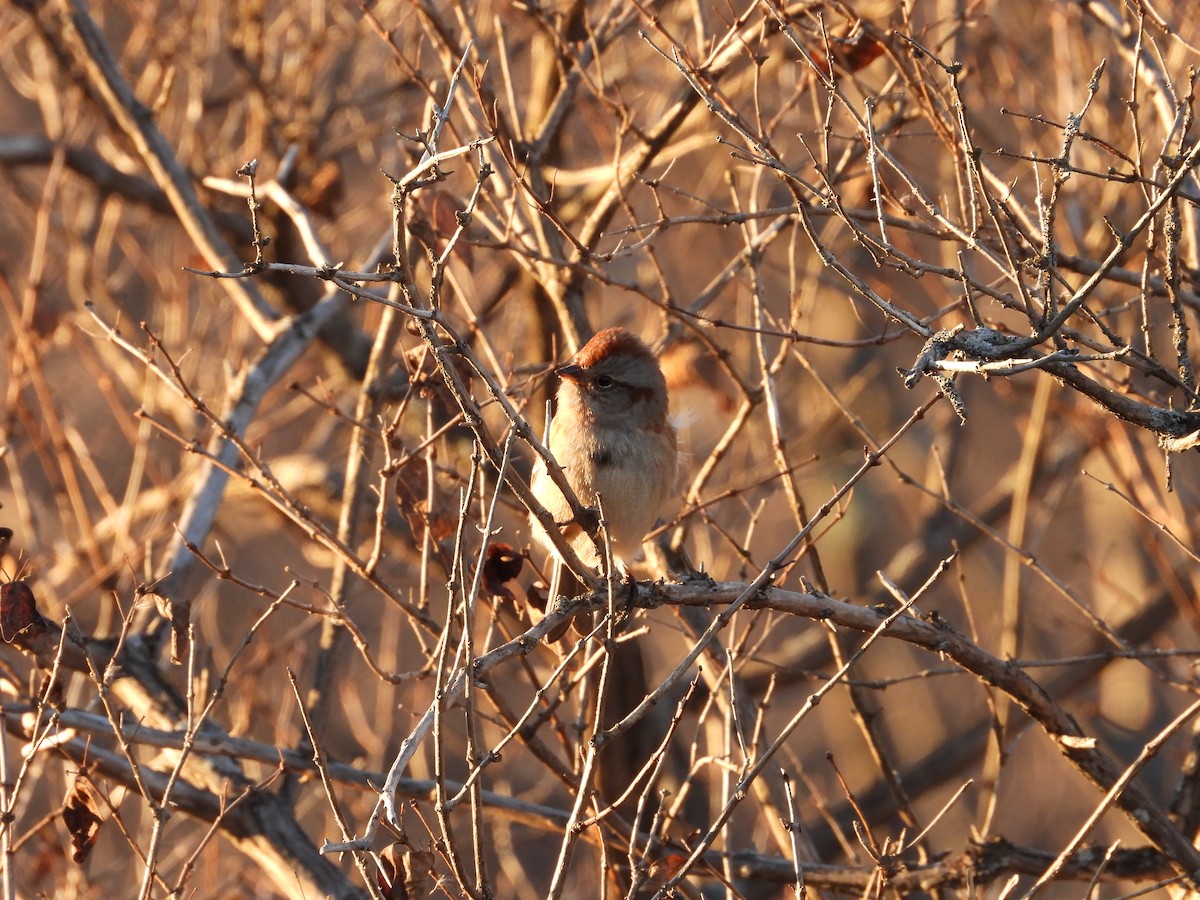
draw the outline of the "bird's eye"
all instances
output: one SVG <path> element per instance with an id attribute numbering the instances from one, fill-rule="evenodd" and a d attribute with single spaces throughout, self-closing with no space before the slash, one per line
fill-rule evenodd
<path id="1" fill-rule="evenodd" d="M 597 387 L 603 390 L 611 389 L 614 386 L 615 382 L 612 376 L 608 375 L 601 375 L 596 378 L 594 382 Z"/>

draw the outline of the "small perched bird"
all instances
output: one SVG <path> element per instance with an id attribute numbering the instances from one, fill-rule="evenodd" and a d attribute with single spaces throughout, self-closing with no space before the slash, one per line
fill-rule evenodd
<path id="1" fill-rule="evenodd" d="M 668 390 L 657 358 L 642 340 L 620 328 L 610 328 L 597 333 L 568 364 L 555 370 L 561 381 L 557 394 L 557 410 L 550 427 L 548 446 L 581 503 L 595 507 L 599 498 L 615 562 L 625 572 L 641 547 L 642 540 L 676 490 L 678 459 L 676 430 L 668 418 Z M 532 475 L 531 490 L 550 512 L 582 562 L 599 568 L 599 557 L 592 539 L 572 518 L 570 507 L 539 458 Z M 531 517 L 533 533 L 553 554 L 554 549 L 539 523 Z"/>

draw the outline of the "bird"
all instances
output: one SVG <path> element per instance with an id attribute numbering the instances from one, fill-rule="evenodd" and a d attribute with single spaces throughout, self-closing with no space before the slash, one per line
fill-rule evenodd
<path id="1" fill-rule="evenodd" d="M 548 447 L 580 502 L 588 507 L 600 507 L 614 562 L 624 575 L 640 551 L 642 540 L 676 490 L 679 463 L 678 438 L 670 418 L 667 386 L 657 357 L 642 339 L 620 327 L 611 327 L 596 333 L 567 364 L 554 370 L 560 381 L 557 393 L 557 408 L 549 427 Z M 532 492 L 549 513 L 582 562 L 602 572 L 601 557 L 591 536 L 573 518 L 570 505 L 550 476 L 544 460 L 538 458 L 531 480 Z M 557 552 L 540 523 L 531 514 L 530 525 L 535 538 L 556 557 L 556 571 L 562 568 Z M 556 579 L 551 579 L 551 604 L 557 595 Z"/>

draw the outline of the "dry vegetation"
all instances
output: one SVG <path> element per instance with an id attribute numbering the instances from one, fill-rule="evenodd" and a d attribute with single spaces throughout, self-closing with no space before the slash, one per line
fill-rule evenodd
<path id="1" fill-rule="evenodd" d="M 1200 148 L 1193 93 L 1200 29 L 1188 0 L 816 2 L 265 2 L 20 0 L 0 7 L 0 338 L 0 525 L 1 893 L 9 897 L 916 897 L 1109 897 L 1186 892 L 1200 883 L 1200 730 L 1197 713 L 1200 392 L 1189 352 L 1200 303 Z M 585 572 L 596 614 L 555 645 L 544 636 L 580 604 L 539 613 L 541 553 L 528 553 L 527 482 L 558 364 L 599 327 L 632 328 L 659 348 L 689 450 L 684 481 L 633 588 Z"/>

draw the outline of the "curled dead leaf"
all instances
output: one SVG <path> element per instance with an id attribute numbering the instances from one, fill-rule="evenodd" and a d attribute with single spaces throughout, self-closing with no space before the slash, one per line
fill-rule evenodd
<path id="1" fill-rule="evenodd" d="M 74 778 L 65 800 L 62 812 L 62 818 L 70 836 L 73 850 L 72 856 L 73 862 L 80 863 L 85 861 L 95 844 L 102 821 L 100 795 L 85 771 L 81 771 Z"/>
<path id="2" fill-rule="evenodd" d="M 497 541 L 489 546 L 483 567 L 482 580 L 485 592 L 489 597 L 515 603 L 515 596 L 507 584 L 519 575 L 524 563 L 524 557 L 509 544 Z"/>
<path id="3" fill-rule="evenodd" d="M 11 643 L 19 637 L 31 638 L 40 636 L 48 631 L 48 626 L 38 610 L 33 592 L 25 581 L 12 581 L 0 585 L 0 638 L 7 643 Z"/>
<path id="4" fill-rule="evenodd" d="M 882 55 L 885 48 L 882 42 L 865 28 L 860 28 L 847 37 L 829 39 L 828 55 L 823 47 L 810 52 L 810 58 L 823 75 L 829 77 L 832 73 L 829 57 L 832 56 L 833 61 L 841 71 L 852 73 L 861 71 Z"/>
<path id="5" fill-rule="evenodd" d="M 436 879 L 434 868 L 433 852 L 413 850 L 400 842 L 394 842 L 379 853 L 380 864 L 376 876 L 378 886 L 387 900 L 413 900 L 431 895 Z"/>

